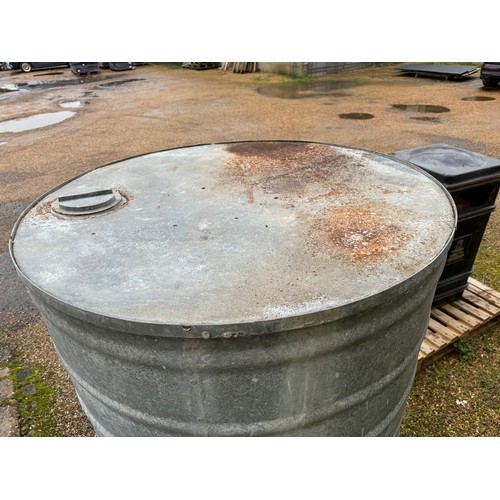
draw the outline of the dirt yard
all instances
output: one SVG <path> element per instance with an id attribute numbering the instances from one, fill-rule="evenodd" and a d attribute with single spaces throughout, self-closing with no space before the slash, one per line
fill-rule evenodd
<path id="1" fill-rule="evenodd" d="M 17 218 L 30 203 L 56 186 L 78 175 L 110 162 L 163 149 L 189 145 L 232 141 L 277 139 L 325 142 L 362 148 L 386 154 L 399 150 L 436 143 L 445 143 L 500 159 L 500 89 L 484 89 L 477 73 L 462 81 L 404 76 L 392 65 L 323 77 L 294 83 L 281 76 L 266 74 L 236 74 L 218 69 L 196 71 L 163 64 L 150 64 L 123 73 L 106 70 L 91 76 L 76 76 L 67 69 L 24 73 L 11 71 L 0 71 L 0 85 L 15 84 L 19 90 L 0 92 L 0 349 L 7 345 L 19 366 L 37 367 L 42 387 L 48 387 L 51 396 L 47 410 L 45 433 L 57 436 L 92 436 L 93 431 L 81 409 L 68 377 L 58 360 L 45 327 L 14 272 L 8 252 L 9 235 Z M 412 394 L 402 431 L 407 435 L 499 435 L 499 399 L 489 399 L 482 416 L 464 414 L 469 408 L 454 408 L 431 410 L 447 398 L 450 384 L 436 384 L 436 369 L 443 380 L 443 370 L 452 371 L 453 384 L 458 383 L 451 360 L 447 358 L 417 376 L 416 387 L 420 396 Z M 498 213 L 494 212 L 487 231 L 479 279 L 494 287 L 500 286 L 498 274 L 488 271 L 488 257 L 496 267 L 500 249 Z M 489 391 L 499 391 L 499 347 L 498 328 L 488 341 L 489 349 L 478 348 L 490 371 Z M 434 415 L 439 420 L 439 412 L 447 412 L 446 426 L 425 426 L 418 424 Z M 473 363 L 467 365 L 455 360 L 461 376 L 472 380 Z M 36 435 L 36 422 L 26 421 L 21 424 L 22 435 Z M 464 418 L 475 421 L 477 425 L 463 426 Z M 48 120 L 61 120 L 50 125 Z"/>

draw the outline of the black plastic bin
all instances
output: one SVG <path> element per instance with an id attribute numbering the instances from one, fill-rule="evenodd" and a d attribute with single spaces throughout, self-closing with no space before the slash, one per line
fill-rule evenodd
<path id="1" fill-rule="evenodd" d="M 412 149 L 394 152 L 394 156 L 409 161 L 428 172 L 446 187 L 456 204 L 458 217 L 457 227 L 452 245 L 449 251 L 445 267 L 438 283 L 433 304 L 437 305 L 459 299 L 467 286 L 467 281 L 472 272 L 475 259 L 491 214 L 496 208 L 495 201 L 500 187 L 500 160 L 477 153 L 443 144 L 434 144 Z"/>
<path id="2" fill-rule="evenodd" d="M 136 68 L 135 63 L 131 62 L 109 62 L 109 68 L 114 71 L 121 71 L 132 70 Z"/>

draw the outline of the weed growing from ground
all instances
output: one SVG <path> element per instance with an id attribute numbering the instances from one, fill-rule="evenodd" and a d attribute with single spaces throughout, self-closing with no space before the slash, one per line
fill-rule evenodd
<path id="1" fill-rule="evenodd" d="M 459 354 L 460 360 L 463 362 L 468 362 L 475 358 L 475 354 L 472 342 L 469 340 L 464 339 L 460 339 L 453 344 L 453 345 L 456 350 Z"/>

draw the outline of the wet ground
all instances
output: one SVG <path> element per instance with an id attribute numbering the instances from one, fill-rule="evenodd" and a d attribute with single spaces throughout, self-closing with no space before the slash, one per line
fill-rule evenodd
<path id="1" fill-rule="evenodd" d="M 477 75 L 458 81 L 401 75 L 394 65 L 322 77 L 310 82 L 289 83 L 280 76 L 263 74 L 236 74 L 216 69 L 201 72 L 156 64 L 118 73 L 103 70 L 100 74 L 82 77 L 65 70 L 24 73 L 0 71 L 0 87 L 12 89 L 0 93 L 0 344 L 6 344 L 28 363 L 39 363 L 47 368 L 47 377 L 56 387 L 53 413 L 56 421 L 55 435 L 91 435 L 66 375 L 58 362 L 43 325 L 12 265 L 8 253 L 9 234 L 22 211 L 33 201 L 54 187 L 82 173 L 113 161 L 158 150 L 194 144 L 243 140 L 272 139 L 317 141 L 363 148 L 386 154 L 432 143 L 444 143 L 500 158 L 500 89 L 484 89 Z"/>

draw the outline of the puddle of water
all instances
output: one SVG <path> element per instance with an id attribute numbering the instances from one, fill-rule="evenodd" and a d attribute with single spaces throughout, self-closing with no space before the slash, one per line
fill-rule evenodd
<path id="1" fill-rule="evenodd" d="M 7 144 L 7 142 L 3 141 L 5 142 L 0 142 L 0 146 Z"/>
<path id="2" fill-rule="evenodd" d="M 62 80 L 43 82 L 39 80 L 33 80 L 26 82 L 19 83 L 20 87 L 22 85 L 25 90 L 43 90 L 56 88 L 75 85 L 79 85 L 108 80 L 113 78 L 113 76 L 99 75 L 86 75 L 84 79 L 80 78 L 75 78 Z"/>
<path id="3" fill-rule="evenodd" d="M 365 84 L 355 80 L 346 80 L 342 81 L 335 81 L 315 82 L 281 85 L 269 85 L 256 88 L 257 93 L 268 97 L 272 97 L 284 99 L 296 99 L 316 97 L 326 94 L 331 96 L 333 91 L 337 91 L 341 89 L 351 88 Z M 345 96 L 345 93 L 335 92 L 334 96 Z"/>
<path id="4" fill-rule="evenodd" d="M 0 133 L 13 132 L 21 132 L 56 124 L 69 118 L 76 114 L 74 111 L 61 111 L 57 112 L 45 113 L 34 115 L 24 118 L 16 119 L 0 122 Z"/>
<path id="5" fill-rule="evenodd" d="M 352 113 L 348 113 L 338 114 L 339 118 L 344 119 L 365 120 L 371 119 L 374 118 L 374 115 L 367 113 L 354 112 Z"/>
<path id="6" fill-rule="evenodd" d="M 17 85 L 14 83 L 8 83 L 0 86 L 0 93 L 18 91 L 19 89 L 18 85 Z"/>
<path id="7" fill-rule="evenodd" d="M 82 105 L 80 101 L 66 101 L 64 102 L 60 102 L 59 105 L 64 108 L 78 108 Z"/>
<path id="8" fill-rule="evenodd" d="M 461 99 L 461 100 L 466 101 L 491 101 L 496 99 L 494 97 L 482 96 L 469 96 L 471 97 L 466 97 Z"/>
<path id="9" fill-rule="evenodd" d="M 392 104 L 392 108 L 399 110 L 414 112 L 425 113 L 441 113 L 448 112 L 451 110 L 448 108 L 443 106 L 431 105 L 414 105 L 396 104 Z"/>
<path id="10" fill-rule="evenodd" d="M 430 122 L 436 122 L 434 123 L 440 122 L 440 119 L 436 117 L 423 116 L 421 117 L 411 117 L 410 119 L 412 120 Z"/>
<path id="11" fill-rule="evenodd" d="M 141 78 L 136 78 L 134 79 L 128 79 L 110 82 L 108 83 L 104 83 L 99 85 L 100 87 L 104 87 L 117 86 L 137 81 L 141 81 L 145 79 Z"/>
<path id="12" fill-rule="evenodd" d="M 39 73 L 38 76 L 46 76 L 61 75 L 65 73 L 62 71 L 55 71 L 53 72 L 43 73 Z"/>

